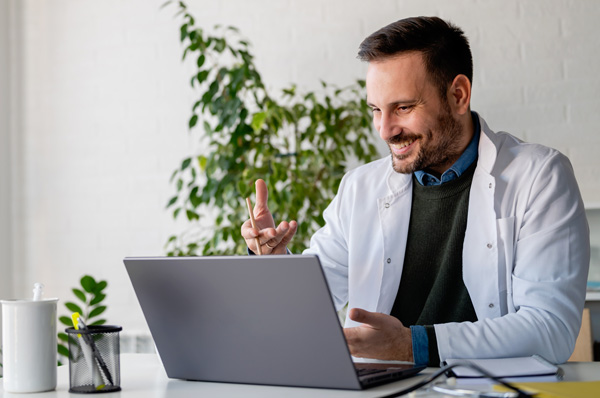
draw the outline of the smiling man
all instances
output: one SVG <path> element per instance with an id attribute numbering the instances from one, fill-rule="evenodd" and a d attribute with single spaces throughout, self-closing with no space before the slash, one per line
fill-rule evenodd
<path id="1" fill-rule="evenodd" d="M 407 174 L 426 168 L 441 176 L 460 156 L 467 146 L 473 136 L 473 127 L 469 110 L 470 82 L 465 75 L 458 75 L 450 88 L 455 101 L 450 98 L 441 97 L 426 73 L 423 55 L 419 52 L 414 51 L 370 62 L 367 74 L 367 94 L 368 104 L 372 108 L 374 124 L 382 139 L 388 143 L 392 155 L 393 167 L 396 172 Z M 458 120 L 453 117 L 453 110 L 459 115 Z"/>
<path id="2" fill-rule="evenodd" d="M 372 34 L 360 45 L 359 58 L 369 63 L 367 74 L 367 102 L 372 109 L 374 126 L 390 149 L 391 156 L 354 169 L 344 176 L 336 196 L 323 215 L 327 224 L 314 235 L 305 253 L 319 255 L 337 308 L 349 307 L 344 331 L 351 353 L 358 357 L 403 360 L 435 366 L 447 358 L 482 358 L 539 355 L 558 363 L 566 361 L 573 350 L 581 320 L 589 262 L 589 233 L 582 200 L 568 159 L 555 150 L 535 144 L 524 143 L 509 134 L 493 132 L 470 106 L 473 69 L 469 43 L 460 29 L 436 17 L 418 17 L 397 21 Z M 267 187 L 261 179 L 256 183 L 255 230 L 247 220 L 241 228 L 250 250 L 256 251 L 256 237 L 264 253 L 283 254 L 297 228 L 296 221 L 275 224 L 267 205 Z"/>

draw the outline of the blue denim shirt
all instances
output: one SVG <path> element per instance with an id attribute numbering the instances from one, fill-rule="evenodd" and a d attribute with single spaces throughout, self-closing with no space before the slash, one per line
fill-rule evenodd
<path id="1" fill-rule="evenodd" d="M 478 116 L 473 112 L 471 112 L 474 126 L 474 135 L 471 141 L 463 153 L 455 163 L 438 178 L 422 170 L 416 171 L 414 173 L 417 180 L 422 186 L 429 186 L 440 185 L 458 178 L 474 162 L 478 155 L 478 147 L 480 135 L 480 126 Z M 420 325 L 410 325 L 412 336 L 412 345 L 414 362 L 419 365 L 422 364 L 427 365 L 429 361 L 429 346 L 427 333 L 425 327 Z M 438 364 L 431 364 L 430 365 L 435 366 Z"/>

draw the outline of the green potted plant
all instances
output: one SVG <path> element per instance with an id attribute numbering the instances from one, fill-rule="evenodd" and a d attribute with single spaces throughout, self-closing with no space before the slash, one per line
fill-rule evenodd
<path id="1" fill-rule="evenodd" d="M 90 326 L 102 325 L 106 323 L 106 320 L 100 317 L 104 313 L 107 308 L 104 302 L 106 295 L 104 289 L 108 286 L 105 280 L 96 281 L 91 275 L 84 275 L 80 280 L 80 286 L 73 288 L 72 292 L 80 302 L 70 301 L 64 303 L 66 309 L 70 311 L 69 316 L 60 316 L 58 321 L 67 327 L 73 327 L 73 322 L 70 315 L 75 312 L 79 313 L 86 324 Z M 67 334 L 62 331 L 58 332 L 58 355 L 69 358 L 69 351 L 68 346 L 69 338 Z"/>
<path id="2" fill-rule="evenodd" d="M 197 26 L 184 2 L 176 2 L 181 17 L 180 38 L 184 48 L 183 59 L 194 58 L 196 69 L 189 82 L 198 95 L 189 122 L 190 133 L 196 133 L 201 147 L 199 152 L 186 157 L 174 171 L 170 179 L 176 191 L 167 204 L 174 218 L 186 217 L 192 226 L 182 234 L 170 236 L 165 247 L 169 256 L 227 254 L 242 254 L 246 252 L 245 242 L 240 235 L 240 225 L 248 217 L 244 199 L 252 194 L 255 180 L 262 177 L 269 187 L 269 207 L 277 220 L 298 220 L 299 226 L 295 237 L 289 248 L 292 252 L 300 252 L 307 247 L 311 234 L 325 223 L 321 214 L 334 195 L 350 161 L 369 162 L 377 156 L 371 125 L 371 114 L 365 100 L 364 81 L 359 80 L 344 89 L 322 82 L 322 91 L 301 93 L 295 86 L 283 89 L 279 95 L 274 95 L 267 90 L 255 66 L 250 44 L 242 38 L 237 28 L 216 26 L 212 34 Z"/>

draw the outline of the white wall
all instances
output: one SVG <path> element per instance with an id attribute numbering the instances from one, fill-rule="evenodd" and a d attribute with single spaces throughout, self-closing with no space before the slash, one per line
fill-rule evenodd
<path id="1" fill-rule="evenodd" d="M 10 164 L 9 160 L 8 117 L 8 100 L 7 95 L 9 82 L 8 61 L 7 53 L 8 55 L 8 3 L 4 0 L 0 0 L 0 276 L 0 297 L 7 297 L 12 294 L 10 248 L 10 225 L 8 221 L 10 216 L 9 183 L 9 170 Z M 0 343 L 2 338 L 2 320 L 0 316 Z M 2 373 L 2 368 L 0 368 L 0 376 Z"/>
<path id="2" fill-rule="evenodd" d="M 18 187 L 21 167 L 19 138 L 18 134 L 19 126 L 18 114 L 20 105 L 18 60 L 19 56 L 19 36 L 15 28 L 19 21 L 18 14 L 19 4 L 11 0 L 0 0 L 0 299 L 12 297 L 14 293 L 14 287 L 18 284 L 19 278 L 14 268 L 17 258 L 18 246 L 23 243 L 23 239 L 19 239 L 20 229 L 17 224 L 23 218 L 19 204 L 20 200 L 19 196 L 21 191 Z"/>
<path id="3" fill-rule="evenodd" d="M 0 274 L 6 276 L 10 271 L 9 246 L 10 226 L 8 221 L 10 212 L 9 211 L 10 202 L 9 197 L 10 190 L 9 185 L 9 170 L 10 166 L 9 157 L 9 121 L 8 123 L 9 112 L 8 108 L 9 104 L 8 97 L 5 93 L 8 93 L 9 80 L 8 59 L 7 55 L 9 51 L 8 6 L 8 2 L 4 0 L 0 0 L 0 94 L 0 135 Z M 0 278 L 0 292 L 10 294 L 10 278 Z"/>
<path id="4" fill-rule="evenodd" d="M 23 23 L 15 28 L 22 37 L 22 110 L 19 114 L 23 156 L 23 245 L 17 265 L 22 282 L 15 286 L 15 294 L 28 296 L 32 282 L 43 281 L 50 294 L 64 301 L 72 299 L 70 289 L 84 272 L 109 281 L 108 320 L 132 331 L 146 328 L 120 259 L 127 255 L 161 255 L 166 237 L 180 229 L 163 209 L 172 192 L 168 182 L 171 171 L 195 144 L 185 129 L 194 95 L 189 86 L 189 68 L 182 64 L 175 7 L 159 8 L 165 0 L 21 0 Z M 362 38 L 389 22 L 412 15 L 437 15 L 461 25 L 470 39 L 475 61 L 473 108 L 481 113 L 495 130 L 505 130 L 523 138 L 556 147 L 571 158 L 586 202 L 600 202 L 600 170 L 596 154 L 599 142 L 600 102 L 600 54 L 595 24 L 600 18 L 598 1 L 534 0 L 485 1 L 481 0 L 434 1 L 288 0 L 189 1 L 198 21 L 208 27 L 218 23 L 238 26 L 253 44 L 257 63 L 268 85 L 276 89 L 295 81 L 301 88 L 317 89 L 320 79 L 342 85 L 363 77 L 366 67 L 354 58 Z"/>

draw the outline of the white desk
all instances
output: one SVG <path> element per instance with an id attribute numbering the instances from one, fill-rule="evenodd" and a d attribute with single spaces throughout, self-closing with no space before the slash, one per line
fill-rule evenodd
<path id="1" fill-rule="evenodd" d="M 143 398 L 154 397 L 158 398 L 217 397 L 249 397 L 253 398 L 284 397 L 289 398 L 313 396 L 324 397 L 377 397 L 398 391 L 413 384 L 426 376 L 419 376 L 364 391 L 350 391 L 246 385 L 238 384 L 195 382 L 168 379 L 162 365 L 155 354 L 121 354 L 121 383 L 122 391 L 103 394 L 68 394 L 69 382 L 68 366 L 58 367 L 58 383 L 56 391 L 34 394 L 10 394 L 0 388 L 0 397 L 11 398 L 23 398 L 27 397 L 44 398 L 99 396 L 110 398 Z M 600 380 L 600 362 L 590 362 L 588 363 L 569 363 L 562 366 L 565 372 L 565 380 L 571 381 L 590 380 Z M 423 374 L 433 373 L 436 368 L 427 368 Z M 433 394 L 430 396 L 440 398 L 441 394 Z M 427 397 L 420 392 L 419 397 Z"/>

